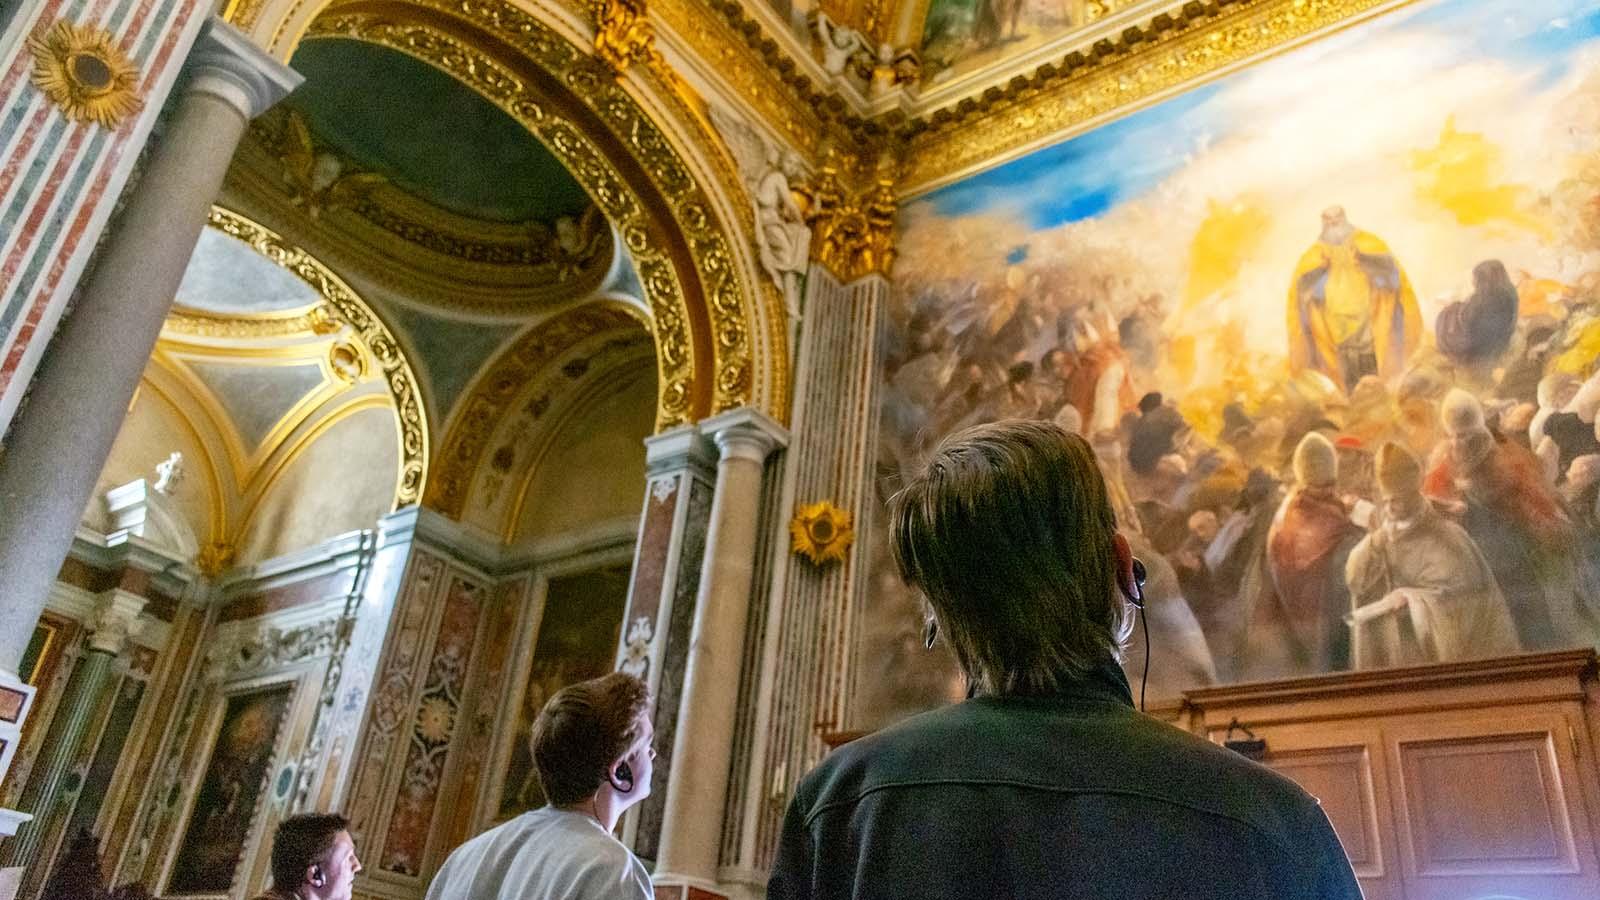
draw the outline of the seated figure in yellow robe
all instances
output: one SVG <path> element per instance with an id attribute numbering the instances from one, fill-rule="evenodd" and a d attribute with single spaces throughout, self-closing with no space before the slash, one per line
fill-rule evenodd
<path id="1" fill-rule="evenodd" d="M 1311 369 L 1326 374 L 1348 392 L 1365 375 L 1377 375 L 1387 380 L 1402 374 L 1406 361 L 1419 344 L 1422 330 L 1420 314 L 1410 282 L 1386 244 L 1375 235 L 1352 226 L 1341 207 L 1333 207 L 1322 213 L 1323 233 L 1300 259 L 1291 282 L 1287 311 L 1291 369 L 1295 372 Z"/>

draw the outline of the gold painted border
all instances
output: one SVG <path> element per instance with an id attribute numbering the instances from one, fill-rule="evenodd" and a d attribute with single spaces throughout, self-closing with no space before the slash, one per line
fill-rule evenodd
<path id="1" fill-rule="evenodd" d="M 337 405 L 297 435 L 292 435 L 293 442 L 286 440 L 267 461 L 269 465 L 252 474 L 251 486 L 241 492 L 245 495 L 244 503 L 237 525 L 231 529 L 230 545 L 236 547 L 243 538 L 253 517 L 263 501 L 304 450 L 334 427 L 358 413 L 373 409 L 392 409 L 389 397 L 374 392 L 354 396 Z"/>

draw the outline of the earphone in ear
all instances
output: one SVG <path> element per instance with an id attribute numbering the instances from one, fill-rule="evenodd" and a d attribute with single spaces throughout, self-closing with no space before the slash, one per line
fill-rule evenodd
<path id="1" fill-rule="evenodd" d="M 1132 570 L 1134 585 L 1134 592 L 1128 596 L 1132 604 L 1141 609 L 1144 605 L 1144 596 L 1143 591 L 1147 578 L 1147 569 L 1142 561 L 1136 557 L 1132 560 Z"/>
<path id="2" fill-rule="evenodd" d="M 626 763 L 622 763 L 616 768 L 614 785 L 619 792 L 626 794 L 631 793 L 636 786 L 635 779 L 630 766 Z"/>
<path id="3" fill-rule="evenodd" d="M 1151 652 L 1148 619 L 1145 610 L 1144 588 L 1148 574 L 1144 563 L 1135 556 L 1131 564 L 1134 585 L 1131 594 L 1124 587 L 1124 592 L 1131 604 L 1139 610 L 1145 645 L 1145 656 L 1140 688 L 1140 712 L 1145 710 L 1145 690 L 1147 686 Z"/>

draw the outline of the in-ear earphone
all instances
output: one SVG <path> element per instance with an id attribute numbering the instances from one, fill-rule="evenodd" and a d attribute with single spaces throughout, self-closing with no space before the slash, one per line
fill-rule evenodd
<path id="1" fill-rule="evenodd" d="M 1135 556 L 1132 560 L 1133 589 L 1131 593 L 1124 591 L 1130 603 L 1138 610 L 1144 637 L 1145 651 L 1140 693 L 1140 711 L 1145 712 L 1145 699 L 1150 663 L 1151 654 L 1148 619 L 1145 609 L 1144 588 L 1148 573 L 1144 563 Z"/>
<path id="2" fill-rule="evenodd" d="M 630 766 L 626 763 L 622 763 L 617 766 L 615 777 L 615 786 L 622 793 L 626 794 L 632 792 L 636 786 L 635 779 Z"/>

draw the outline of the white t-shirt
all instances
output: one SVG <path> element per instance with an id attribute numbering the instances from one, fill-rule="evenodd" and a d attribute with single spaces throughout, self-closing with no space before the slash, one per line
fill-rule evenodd
<path id="1" fill-rule="evenodd" d="M 653 900 L 651 881 L 643 864 L 592 817 L 547 806 L 523 814 L 464 843 L 451 854 L 434 879 L 426 895 L 427 900 Z"/>

